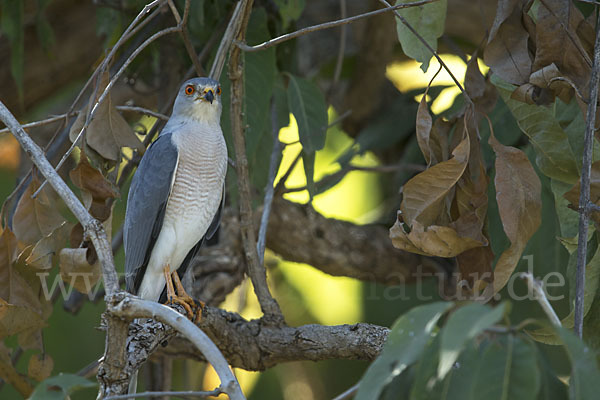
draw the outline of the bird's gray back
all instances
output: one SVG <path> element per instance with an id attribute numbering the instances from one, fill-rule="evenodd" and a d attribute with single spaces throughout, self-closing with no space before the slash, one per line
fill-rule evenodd
<path id="1" fill-rule="evenodd" d="M 128 197 L 124 230 L 125 268 L 127 290 L 132 293 L 136 293 L 138 289 L 154 244 L 161 229 L 165 210 L 178 160 L 178 151 L 172 140 L 172 134 L 167 132 L 161 134 L 146 151 L 133 178 Z"/>

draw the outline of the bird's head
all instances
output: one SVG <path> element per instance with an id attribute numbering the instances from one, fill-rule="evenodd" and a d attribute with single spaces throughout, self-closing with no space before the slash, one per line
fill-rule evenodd
<path id="1" fill-rule="evenodd" d="M 173 109 L 173 115 L 190 117 L 196 119 L 219 124 L 222 109 L 221 98 L 221 86 L 217 81 L 209 78 L 193 78 L 185 82 L 179 90 Z"/>

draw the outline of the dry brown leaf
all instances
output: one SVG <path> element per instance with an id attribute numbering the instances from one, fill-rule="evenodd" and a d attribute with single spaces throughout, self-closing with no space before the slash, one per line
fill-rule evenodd
<path id="1" fill-rule="evenodd" d="M 499 0 L 495 19 L 489 35 L 488 42 L 484 52 L 484 61 L 494 72 L 504 80 L 516 85 L 520 85 L 527 82 L 531 71 L 532 60 L 529 54 L 528 45 L 529 34 L 523 23 L 522 17 L 524 6 L 527 0 Z"/>
<path id="2" fill-rule="evenodd" d="M 87 129 L 85 136 L 87 145 L 107 160 L 116 161 L 120 161 L 120 151 L 122 147 L 128 147 L 143 152 L 145 148 L 133 130 L 112 104 L 110 93 L 98 108 Z M 78 116 L 78 117 L 72 126 L 69 135 L 72 142 L 74 141 L 84 125 L 89 108 L 89 104 Z M 105 73 L 98 89 L 98 94 L 102 93 L 108 82 L 108 77 Z"/>
<path id="3" fill-rule="evenodd" d="M 13 229 L 16 236 L 19 241 L 27 245 L 33 245 L 43 238 L 49 235 L 65 221 L 59 211 L 55 200 L 49 195 L 48 190 L 51 190 L 48 184 L 38 195 L 34 200 L 32 197 L 33 193 L 39 188 L 40 184 L 39 179 L 33 174 L 32 180 L 20 199 L 15 211 L 13 219 Z"/>
<path id="4" fill-rule="evenodd" d="M 390 230 L 390 237 L 394 246 L 399 249 L 414 253 L 430 256 L 447 257 L 454 257 L 464 252 L 473 248 L 482 246 L 482 243 L 469 237 L 460 236 L 455 229 L 444 226 L 429 226 L 427 229 L 417 221 L 415 221 L 409 233 L 406 232 L 401 222 L 398 220 Z"/>
<path id="5" fill-rule="evenodd" d="M 590 177 L 590 201 L 596 205 L 600 205 L 600 161 L 595 161 L 592 165 Z M 577 209 L 579 205 L 580 189 L 581 181 L 578 181 L 570 190 L 563 195 L 564 198 L 568 200 L 571 206 L 575 209 Z M 598 224 L 600 224 L 600 212 L 592 212 L 590 215 L 593 220 Z"/>
<path id="6" fill-rule="evenodd" d="M 53 257 L 58 254 L 59 250 L 63 248 L 65 244 L 70 231 L 73 225 L 64 221 L 63 224 L 57 228 L 49 235 L 38 241 L 32 249 L 25 261 L 26 264 L 33 267 L 43 269 L 50 269 L 52 266 Z"/>
<path id="7" fill-rule="evenodd" d="M 44 321 L 40 315 L 29 307 L 7 303 L 4 299 L 0 299 L 0 316 L 3 316 L 0 320 L 0 340 L 16 334 L 28 332 L 34 330 L 38 330 L 44 326 Z"/>
<path id="8" fill-rule="evenodd" d="M 108 200 L 119 197 L 119 191 L 103 176 L 101 172 L 90 164 L 83 152 L 79 163 L 70 173 L 70 177 L 74 184 L 82 190 L 82 195 L 84 203 L 92 216 L 101 221 L 105 221 L 110 217 L 112 203 Z"/>
<path id="9" fill-rule="evenodd" d="M 60 261 L 60 275 L 64 282 L 72 286 L 82 293 L 88 293 L 93 290 L 101 275 L 101 269 L 98 260 L 93 265 L 89 265 L 86 254 L 91 249 L 83 248 L 74 249 L 66 248 L 61 250 L 59 255 Z"/>
<path id="10" fill-rule="evenodd" d="M 33 379 L 37 381 L 42 381 L 46 379 L 50 376 L 54 366 L 54 363 L 52 357 L 46 353 L 42 354 L 33 354 L 29 360 L 28 367 L 28 376 Z"/>
<path id="11" fill-rule="evenodd" d="M 489 245 L 468 250 L 460 254 L 456 258 L 461 280 L 467 281 L 470 291 L 462 291 L 463 295 L 468 294 L 474 297 L 479 297 L 483 294 L 481 288 L 486 288 L 493 284 L 493 277 L 492 264 L 495 257 Z M 461 289 L 467 289 L 463 287 Z M 491 291 L 485 291 L 489 293 Z"/>
<path id="12" fill-rule="evenodd" d="M 469 156 L 469 149 L 470 145 L 468 136 L 466 135 L 459 145 L 453 151 L 453 158 L 447 161 L 437 164 L 414 177 L 405 184 L 403 190 L 403 199 L 401 205 L 402 216 L 407 223 L 411 226 L 417 221 L 423 226 L 429 226 L 435 223 L 440 214 L 442 204 L 446 196 L 458 181 L 465 170 Z"/>
<path id="13" fill-rule="evenodd" d="M 532 73 L 530 77 L 530 82 L 535 85 L 542 88 L 547 88 L 551 90 L 555 96 L 559 97 L 564 102 L 568 104 L 570 102 L 575 84 L 565 77 L 563 75 L 556 65 L 557 64 L 552 63 Z"/>
<path id="14" fill-rule="evenodd" d="M 6 382 L 7 382 L 17 390 L 24 398 L 28 398 L 33 391 L 33 387 L 26 378 L 26 377 L 16 371 L 12 364 L 10 350 L 0 341 L 0 377 Z"/>
<path id="15" fill-rule="evenodd" d="M 496 198 L 504 230 L 512 245 L 503 252 L 498 261 L 494 270 L 494 294 L 505 286 L 515 268 L 528 241 L 541 225 L 541 183 L 526 155 L 520 150 L 513 147 L 505 146 L 500 143 L 491 134 L 489 142 L 496 154 L 495 168 L 496 172 L 495 180 L 496 192 Z"/>
<path id="16" fill-rule="evenodd" d="M 591 68 L 584 55 L 579 49 L 584 47 L 576 32 L 578 29 L 582 33 L 589 32 L 589 29 L 583 29 L 586 23 L 582 14 L 572 2 L 566 2 L 562 0 L 544 0 L 538 7 L 536 31 L 536 51 L 532 71 L 537 71 L 554 63 L 560 72 L 578 87 L 581 93 L 587 93 L 590 80 Z"/>
<path id="17" fill-rule="evenodd" d="M 416 134 L 417 142 L 429 167 L 433 164 L 437 164 L 438 160 L 435 155 L 429 144 L 429 140 L 432 128 L 432 118 L 429 112 L 426 100 L 427 95 L 425 94 L 422 98 L 418 108 L 416 119 Z"/>
<path id="18" fill-rule="evenodd" d="M 467 64 L 467 68 L 465 74 L 464 84 L 468 95 L 473 99 L 483 96 L 486 88 L 486 81 L 480 71 L 477 58 L 478 52 L 476 51 L 471 58 Z"/>

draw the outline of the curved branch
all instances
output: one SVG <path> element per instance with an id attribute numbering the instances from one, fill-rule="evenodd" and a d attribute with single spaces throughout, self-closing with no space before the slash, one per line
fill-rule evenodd
<path id="1" fill-rule="evenodd" d="M 238 382 L 229 367 L 227 362 L 219 350 L 206 334 L 183 315 L 170 308 L 155 302 L 140 299 L 129 294 L 120 293 L 107 300 L 107 309 L 113 315 L 129 319 L 138 318 L 153 318 L 170 326 L 193 344 L 197 350 L 201 352 L 208 362 L 213 366 L 221 381 L 220 389 L 225 393 L 227 393 L 232 400 L 241 400 L 245 399 Z"/>

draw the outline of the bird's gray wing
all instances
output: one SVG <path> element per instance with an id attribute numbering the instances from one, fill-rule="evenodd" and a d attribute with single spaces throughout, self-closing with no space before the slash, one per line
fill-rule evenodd
<path id="1" fill-rule="evenodd" d="M 127 291 L 136 294 L 143 278 L 154 245 L 162 227 L 166 205 L 169 197 L 178 160 L 178 151 L 171 139 L 171 133 L 163 133 L 150 146 L 145 153 L 133 178 L 128 197 L 124 229 L 125 269 Z"/>

